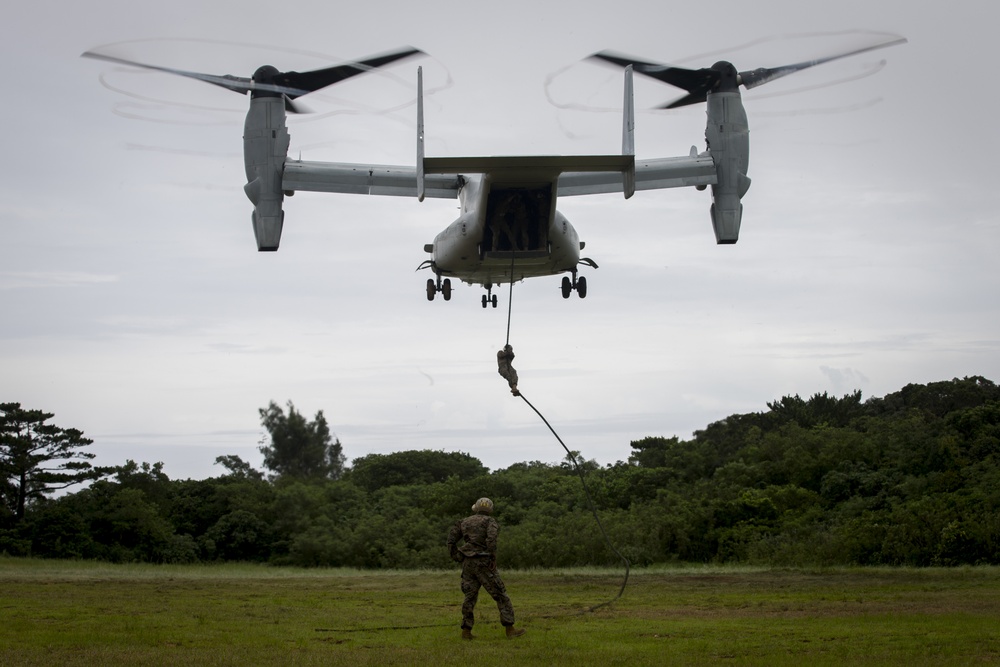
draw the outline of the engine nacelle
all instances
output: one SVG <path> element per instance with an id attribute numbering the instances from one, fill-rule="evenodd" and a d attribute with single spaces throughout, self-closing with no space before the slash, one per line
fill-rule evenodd
<path id="1" fill-rule="evenodd" d="M 279 246 L 283 224 L 283 198 L 282 181 L 284 165 L 290 140 L 285 123 L 285 109 L 283 97 L 257 97 L 250 100 L 250 109 L 246 118 L 244 134 L 244 152 L 247 183 L 243 189 L 255 208 L 252 217 L 252 224 L 259 251 L 276 251 Z"/>
<path id="2" fill-rule="evenodd" d="M 717 183 L 712 185 L 713 201 L 711 208 L 711 216 L 717 243 L 722 244 L 734 244 L 738 241 L 742 212 L 741 199 L 750 187 L 751 180 L 747 175 L 749 156 L 749 133 L 747 119 L 739 91 L 708 93 L 707 98 L 707 113 L 706 140 L 717 171 Z"/>

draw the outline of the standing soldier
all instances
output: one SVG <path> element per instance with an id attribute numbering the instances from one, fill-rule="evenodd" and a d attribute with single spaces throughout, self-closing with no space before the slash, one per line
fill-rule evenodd
<path id="1" fill-rule="evenodd" d="M 480 587 L 484 587 L 496 602 L 499 610 L 501 623 L 504 627 L 508 639 L 524 635 L 526 630 L 514 628 L 514 610 L 496 566 L 496 553 L 499 524 L 490 515 L 493 510 L 493 502 L 488 498 L 481 498 L 471 507 L 474 514 L 456 523 L 450 530 L 447 542 L 452 559 L 462 564 L 461 587 L 465 597 L 462 606 L 462 639 L 473 640 L 472 629 L 475 621 L 474 612 Z M 456 544 L 462 539 L 465 543 L 460 547 Z"/>
<path id="2" fill-rule="evenodd" d="M 497 352 L 498 373 L 507 380 L 511 389 L 511 393 L 515 396 L 520 396 L 517 386 L 518 380 L 518 376 L 516 371 L 511 364 L 515 356 L 511 347 L 508 343 L 504 348 Z"/>

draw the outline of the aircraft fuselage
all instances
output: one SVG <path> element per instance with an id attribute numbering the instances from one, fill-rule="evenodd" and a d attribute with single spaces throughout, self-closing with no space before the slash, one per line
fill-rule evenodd
<path id="1" fill-rule="evenodd" d="M 459 196 L 461 214 L 458 219 L 435 237 L 432 249 L 432 268 L 438 275 L 454 277 L 470 284 L 490 285 L 575 271 L 580 259 L 581 246 L 577 232 L 565 217 L 555 207 L 555 186 L 557 174 L 550 178 L 514 176 L 488 173 L 465 177 Z"/>

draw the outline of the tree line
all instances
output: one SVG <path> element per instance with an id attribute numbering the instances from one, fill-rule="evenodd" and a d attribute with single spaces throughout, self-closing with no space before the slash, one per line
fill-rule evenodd
<path id="1" fill-rule="evenodd" d="M 233 454 L 216 460 L 225 473 L 205 480 L 170 480 L 158 464 L 128 462 L 112 468 L 92 468 L 82 432 L 50 426 L 51 414 L 0 403 L 0 514 L 0 553 L 24 556 L 181 563 L 249 560 L 283 565 L 376 568 L 452 567 L 443 543 L 448 529 L 479 496 L 492 497 L 502 529 L 501 560 L 507 568 L 612 565 L 619 561 L 601 537 L 573 463 L 523 462 L 492 471 L 468 453 L 420 450 L 362 456 L 348 464 L 321 411 L 309 421 L 288 402 L 287 411 L 273 402 L 259 413 L 271 440 L 263 448 L 265 470 L 259 471 Z M 577 456 L 602 523 L 617 549 L 636 565 L 688 562 L 782 565 L 933 565 L 1000 564 L 1000 388 L 979 376 L 905 387 L 884 397 L 863 400 L 860 391 L 842 396 L 782 397 L 760 412 L 733 415 L 695 432 L 690 439 L 651 437 L 632 442 L 628 460 L 602 466 Z M 85 482 L 85 488 L 53 497 L 54 490 Z"/>

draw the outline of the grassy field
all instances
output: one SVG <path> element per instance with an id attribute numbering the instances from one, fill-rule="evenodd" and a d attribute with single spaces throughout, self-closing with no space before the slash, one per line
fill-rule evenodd
<path id="1" fill-rule="evenodd" d="M 585 609 L 615 596 L 623 575 L 613 570 L 517 571 L 503 573 L 525 636 L 508 642 L 502 635 L 495 604 L 481 592 L 474 642 L 460 641 L 458 571 L 384 572 L 285 569 L 256 566 L 150 566 L 27 560 L 0 558 L 0 665 L 245 665 L 250 664 L 339 665 L 612 665 L 713 664 L 797 665 L 890 664 L 924 665 L 1000 663 L 1000 568 L 778 570 L 710 567 L 634 570 L 622 600 L 591 613 Z"/>

